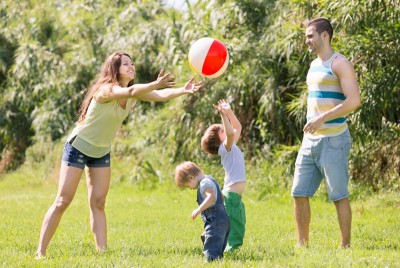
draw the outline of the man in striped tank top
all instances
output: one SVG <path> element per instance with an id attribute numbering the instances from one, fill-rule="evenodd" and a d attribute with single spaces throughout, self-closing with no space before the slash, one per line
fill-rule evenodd
<path id="1" fill-rule="evenodd" d="M 307 246 L 309 241 L 309 229 L 311 214 L 309 200 L 317 190 L 322 180 L 325 179 L 329 199 L 334 202 L 337 212 L 341 235 L 341 242 L 340 246 L 345 248 L 350 246 L 352 210 L 348 200 L 348 156 L 351 144 L 351 139 L 345 116 L 360 106 L 360 97 L 358 85 L 354 69 L 352 63 L 342 55 L 334 51 L 331 46 L 331 41 L 333 34 L 333 29 L 330 21 L 324 18 L 318 18 L 307 22 L 305 34 L 309 52 L 318 56 L 311 64 L 307 76 L 308 93 L 307 110 L 307 122 L 303 129 L 304 135 L 301 148 L 297 156 L 292 191 L 294 199 L 294 212 L 297 231 L 297 246 Z"/>

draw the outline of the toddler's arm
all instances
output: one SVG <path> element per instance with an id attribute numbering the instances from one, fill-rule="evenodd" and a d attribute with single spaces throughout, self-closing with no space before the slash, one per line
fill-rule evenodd
<path id="1" fill-rule="evenodd" d="M 217 197 L 215 193 L 214 192 L 213 188 L 206 188 L 204 191 L 206 197 L 199 207 L 195 209 L 192 213 L 192 219 L 194 220 L 200 213 L 208 208 L 216 201 Z"/>

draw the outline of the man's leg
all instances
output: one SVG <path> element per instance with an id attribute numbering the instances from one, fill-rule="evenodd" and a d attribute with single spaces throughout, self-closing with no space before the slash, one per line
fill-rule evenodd
<path id="1" fill-rule="evenodd" d="M 294 197 L 294 211 L 297 231 L 298 237 L 297 246 L 307 246 L 309 241 L 309 229 L 311 214 L 309 202 L 309 198 L 307 197 Z"/>
<path id="2" fill-rule="evenodd" d="M 352 218 L 351 209 L 348 199 L 349 194 L 348 187 L 349 178 L 348 169 L 348 157 L 351 145 L 351 140 L 349 130 L 340 135 L 328 138 L 325 145 L 321 165 L 323 168 L 329 199 L 335 202 L 341 234 L 341 247 L 345 248 L 350 246 L 351 230 L 351 222 Z"/>
<path id="3" fill-rule="evenodd" d="M 296 160 L 295 167 L 294 177 L 291 194 L 294 198 L 294 214 L 298 237 L 297 246 L 307 246 L 309 241 L 309 229 L 311 214 L 309 202 L 309 198 L 312 197 L 317 190 L 323 178 L 322 174 L 316 162 L 316 159 L 319 155 L 319 147 L 321 143 L 320 140 L 312 140 L 305 137 L 304 138 Z"/>
<path id="4" fill-rule="evenodd" d="M 336 207 L 338 218 L 341 234 L 341 247 L 346 248 L 350 247 L 351 231 L 351 225 L 352 217 L 351 208 L 349 203 L 348 198 L 345 198 L 334 202 Z"/>

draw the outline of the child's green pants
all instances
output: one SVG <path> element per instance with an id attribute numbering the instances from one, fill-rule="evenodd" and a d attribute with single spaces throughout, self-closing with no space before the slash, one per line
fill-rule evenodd
<path id="1" fill-rule="evenodd" d="M 224 203 L 225 207 L 230 219 L 230 231 L 227 245 L 224 251 L 230 251 L 242 246 L 245 232 L 246 217 L 245 212 L 245 208 L 240 195 L 233 192 L 223 191 L 224 199 Z"/>

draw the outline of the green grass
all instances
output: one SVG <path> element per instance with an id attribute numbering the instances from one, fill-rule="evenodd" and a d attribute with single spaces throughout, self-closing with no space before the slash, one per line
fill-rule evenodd
<path id="1" fill-rule="evenodd" d="M 87 199 L 86 184 L 83 177 L 74 201 L 65 213 L 60 225 L 48 248 L 46 259 L 37 261 L 34 256 L 44 215 L 55 198 L 57 188 L 58 172 L 63 143 L 37 143 L 28 150 L 26 163 L 17 171 L 0 178 L 0 267 L 233 267 L 398 267 L 400 252 L 400 202 L 397 193 L 375 193 L 356 185 L 350 185 L 353 214 L 352 248 L 346 250 L 338 249 L 340 237 L 335 208 L 326 198 L 326 189 L 322 186 L 311 202 L 312 214 L 310 240 L 310 248 L 295 248 L 295 227 L 293 215 L 293 201 L 290 195 L 291 176 L 286 174 L 286 168 L 270 164 L 265 160 L 247 162 L 247 189 L 243 199 L 246 207 L 247 219 L 246 233 L 243 247 L 232 254 L 226 255 L 223 261 L 205 265 L 200 237 L 203 227 L 202 219 L 190 220 L 190 214 L 196 206 L 196 191 L 178 189 L 172 180 L 174 165 L 168 157 L 170 149 L 165 146 L 174 146 L 173 139 L 165 142 L 163 147 L 147 138 L 149 133 L 156 133 L 154 121 L 150 120 L 134 131 L 125 126 L 113 146 L 112 181 L 107 201 L 108 237 L 109 250 L 103 254 L 96 253 L 92 236 L 89 227 L 89 212 Z M 196 163 L 208 174 L 212 174 L 220 183 L 224 175 L 218 159 L 205 158 Z M 152 139 L 158 140 L 156 135 Z"/>
<path id="2" fill-rule="evenodd" d="M 56 180 L 39 178 L 47 171 L 40 170 L 43 165 L 38 165 L 33 173 L 32 166 L 26 166 L 17 172 L 9 174 L 0 180 L 0 266 L 7 267 L 149 267 L 198 267 L 205 266 L 199 234 L 203 231 L 201 218 L 194 221 L 190 219 L 191 212 L 196 206 L 195 191 L 177 189 L 169 180 L 152 190 L 146 190 L 127 181 L 113 179 L 107 202 L 109 252 L 100 255 L 95 252 L 92 236 L 89 229 L 88 208 L 85 182 L 82 180 L 74 201 L 66 212 L 56 233 L 48 249 L 48 258 L 38 261 L 33 259 L 43 216 L 55 197 L 57 186 Z M 334 205 L 326 200 L 323 188 L 311 202 L 312 216 L 310 240 L 311 244 L 309 248 L 295 248 L 295 232 L 293 214 L 293 203 L 288 190 L 269 191 L 260 198 L 259 191 L 250 187 L 244 197 L 247 215 L 247 229 L 243 247 L 234 253 L 225 256 L 224 260 L 207 266 L 218 267 L 398 267 L 400 243 L 398 232 L 400 228 L 399 213 L 400 202 L 396 194 L 373 195 L 352 202 L 353 214 L 352 248 L 346 250 L 338 249 L 339 241 L 339 232 Z"/>

